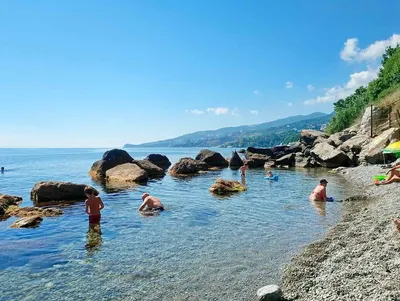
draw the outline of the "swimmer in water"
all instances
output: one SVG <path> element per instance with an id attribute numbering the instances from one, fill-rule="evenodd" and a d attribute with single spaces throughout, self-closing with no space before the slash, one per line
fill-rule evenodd
<path id="1" fill-rule="evenodd" d="M 142 204 L 139 208 L 139 212 L 146 211 L 163 211 L 164 209 L 164 207 L 159 198 L 152 196 L 147 193 L 143 193 L 142 198 L 143 202 Z"/>
<path id="2" fill-rule="evenodd" d="M 1 173 L 4 173 L 5 170 L 4 167 L 1 167 Z"/>
<path id="3" fill-rule="evenodd" d="M 328 199 L 326 195 L 326 187 L 328 183 L 327 180 L 323 179 L 319 182 L 321 183 L 314 189 L 309 197 L 309 200 L 312 201 L 328 201 Z"/>

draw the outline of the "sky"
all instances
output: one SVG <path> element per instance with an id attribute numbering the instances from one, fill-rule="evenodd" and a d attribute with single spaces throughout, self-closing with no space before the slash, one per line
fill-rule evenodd
<path id="1" fill-rule="evenodd" d="M 114 1 L 92 0 L 26 1 L 0 0 L 0 147 L 121 147 L 126 143 L 141 143 L 170 138 L 200 130 L 216 129 L 221 127 L 260 123 L 294 115 L 333 111 L 333 103 L 375 78 L 380 65 L 380 58 L 386 47 L 400 42 L 400 1 L 338 0 L 325 1 L 309 0 L 233 1 L 223 0 L 181 1 L 169 0 Z"/>

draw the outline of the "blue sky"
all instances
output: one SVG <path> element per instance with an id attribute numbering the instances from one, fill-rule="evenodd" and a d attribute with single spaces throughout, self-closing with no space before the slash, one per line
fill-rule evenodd
<path id="1" fill-rule="evenodd" d="M 119 147 L 126 143 L 138 143 L 168 138 L 199 130 L 264 122 L 292 115 L 333 111 L 333 101 L 349 94 L 357 87 L 373 79 L 379 66 L 379 57 L 386 46 L 400 41 L 399 2 L 358 0 L 305 1 L 185 1 L 153 0 L 139 1 L 4 1 L 0 1 L 0 100 L 1 108 L 0 131 L 0 147 Z"/>

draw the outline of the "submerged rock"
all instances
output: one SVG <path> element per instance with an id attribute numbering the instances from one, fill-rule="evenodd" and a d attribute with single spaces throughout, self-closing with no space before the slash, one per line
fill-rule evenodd
<path id="1" fill-rule="evenodd" d="M 149 177 L 147 172 L 136 164 L 132 163 L 126 163 L 114 167 L 106 171 L 106 180 L 108 183 L 112 183 L 116 184 L 121 183 L 142 182 L 146 182 Z"/>
<path id="2" fill-rule="evenodd" d="M 0 216 L 4 215 L 8 207 L 13 205 L 15 206 L 22 202 L 23 199 L 21 197 L 17 196 L 13 196 L 4 194 L 0 194 Z"/>
<path id="3" fill-rule="evenodd" d="M 138 165 L 141 169 L 145 170 L 150 178 L 155 177 L 161 177 L 165 175 L 165 170 L 160 167 L 147 160 L 134 160 L 134 164 Z M 129 164 L 131 163 L 126 163 Z"/>
<path id="4" fill-rule="evenodd" d="M 230 168 L 235 169 L 239 168 L 243 165 L 243 161 L 240 157 L 239 154 L 235 151 L 233 151 L 232 154 L 232 156 L 229 162 L 229 164 Z"/>
<path id="5" fill-rule="evenodd" d="M 169 168 L 171 166 L 171 162 L 170 161 L 165 155 L 157 154 L 150 154 L 144 159 L 147 160 L 161 168 L 165 170 Z"/>
<path id="6" fill-rule="evenodd" d="M 204 171 L 208 169 L 208 167 L 206 163 L 201 161 L 186 157 L 181 159 L 176 163 L 172 166 L 169 172 L 172 176 L 178 177 L 183 176 L 195 175 L 199 173 L 200 171 Z"/>
<path id="7" fill-rule="evenodd" d="M 41 222 L 42 222 L 43 218 L 39 216 L 32 216 L 30 217 L 26 217 L 16 221 L 9 227 L 14 228 L 31 228 L 38 227 Z"/>
<path id="8" fill-rule="evenodd" d="M 199 154 L 194 158 L 207 164 L 207 166 L 212 167 L 217 167 L 221 168 L 226 167 L 228 166 L 228 162 L 220 153 L 213 151 L 205 149 L 204 149 L 199 152 Z"/>
<path id="9" fill-rule="evenodd" d="M 52 208 L 30 207 L 26 207 L 20 208 L 16 206 L 10 206 L 8 210 L 7 209 L 6 214 L 10 216 L 25 217 L 39 216 L 42 217 L 50 217 L 59 216 L 63 214 L 62 210 L 58 208 Z"/>
<path id="10" fill-rule="evenodd" d="M 258 300 L 263 301 L 278 301 L 282 300 L 282 292 L 279 286 L 277 285 L 268 285 L 261 288 L 257 291 L 257 294 Z"/>
<path id="11" fill-rule="evenodd" d="M 240 182 L 231 180 L 217 179 L 215 184 L 213 184 L 209 190 L 213 193 L 216 194 L 221 195 L 225 195 L 238 192 L 246 191 L 248 189 L 244 186 Z"/>
<path id="12" fill-rule="evenodd" d="M 116 166 L 126 163 L 132 163 L 134 159 L 129 155 L 129 153 L 124 150 L 118 149 L 113 149 L 104 153 L 102 159 L 97 161 L 93 164 L 89 173 L 93 178 L 98 179 L 103 179 L 106 175 L 106 171 Z"/>
<path id="13" fill-rule="evenodd" d="M 44 181 L 36 183 L 32 189 L 30 194 L 32 199 L 35 203 L 46 202 L 50 202 L 57 201 L 55 202 L 68 201 L 81 201 L 86 199 L 84 192 L 85 187 L 91 187 L 85 184 L 78 184 L 67 182 L 60 182 Z M 91 188 L 94 190 L 96 195 L 98 195 L 98 191 L 92 187 Z"/>

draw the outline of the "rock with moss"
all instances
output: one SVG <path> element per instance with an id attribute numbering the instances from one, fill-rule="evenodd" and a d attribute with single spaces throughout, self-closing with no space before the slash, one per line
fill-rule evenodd
<path id="1" fill-rule="evenodd" d="M 228 195 L 233 193 L 242 192 L 247 190 L 246 186 L 242 185 L 240 182 L 232 180 L 217 179 L 215 184 L 212 185 L 210 189 L 209 189 L 211 193 L 219 195 Z"/>
<path id="2" fill-rule="evenodd" d="M 10 206 L 6 211 L 6 215 L 9 216 L 15 216 L 23 218 L 26 217 L 38 216 L 43 217 L 52 217 L 59 216 L 63 214 L 63 213 L 62 209 L 49 207 L 50 208 L 34 207 L 23 207 L 21 208 L 17 206 Z"/>
<path id="3" fill-rule="evenodd" d="M 4 215 L 8 207 L 13 205 L 16 206 L 20 203 L 21 203 L 23 199 L 21 197 L 17 196 L 13 196 L 5 194 L 0 194 L 0 216 Z"/>

